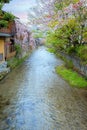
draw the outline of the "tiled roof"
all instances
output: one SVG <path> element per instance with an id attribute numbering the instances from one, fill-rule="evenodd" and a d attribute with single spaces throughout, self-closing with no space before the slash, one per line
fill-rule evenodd
<path id="1" fill-rule="evenodd" d="M 0 33 L 0 37 L 10 37 L 11 35 L 12 34 Z"/>

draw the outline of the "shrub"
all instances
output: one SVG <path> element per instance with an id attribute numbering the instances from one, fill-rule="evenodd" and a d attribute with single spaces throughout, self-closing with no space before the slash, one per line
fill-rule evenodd
<path id="1" fill-rule="evenodd" d="M 68 53 L 71 54 L 72 53 L 76 53 L 77 51 L 76 47 L 71 47 L 73 46 L 69 47 L 66 49 L 67 54 Z"/>
<path id="2" fill-rule="evenodd" d="M 15 44 L 16 56 L 19 56 L 20 55 L 22 50 L 20 44 Z"/>
<path id="3" fill-rule="evenodd" d="M 13 21 L 15 18 L 16 17 L 12 14 L 8 12 L 7 12 L 3 15 L 3 19 L 9 21 Z"/>
<path id="4" fill-rule="evenodd" d="M 6 28 L 8 25 L 8 21 L 2 20 L 0 20 L 0 28 Z"/>
<path id="5" fill-rule="evenodd" d="M 87 45 L 83 45 L 79 47 L 77 51 L 77 55 L 84 61 L 87 61 Z"/>

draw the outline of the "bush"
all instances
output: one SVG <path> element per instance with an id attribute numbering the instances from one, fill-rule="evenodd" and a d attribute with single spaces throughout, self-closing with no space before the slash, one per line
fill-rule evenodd
<path id="1" fill-rule="evenodd" d="M 6 28 L 8 25 L 8 21 L 2 20 L 0 20 L 0 28 Z"/>
<path id="2" fill-rule="evenodd" d="M 87 62 L 87 45 L 83 45 L 79 47 L 77 51 L 77 55 L 85 62 Z"/>
<path id="3" fill-rule="evenodd" d="M 68 47 L 66 50 L 66 52 L 70 54 L 75 53 L 77 52 L 76 47 Z"/>
<path id="4" fill-rule="evenodd" d="M 48 48 L 47 50 L 52 53 L 56 54 L 56 52 L 54 48 Z"/>
<path id="5" fill-rule="evenodd" d="M 3 19 L 7 21 L 13 21 L 15 18 L 16 17 L 12 14 L 8 12 L 7 12 L 3 15 Z"/>
<path id="6" fill-rule="evenodd" d="M 22 52 L 21 53 L 22 50 L 20 44 L 15 44 L 16 56 L 19 56 Z"/>

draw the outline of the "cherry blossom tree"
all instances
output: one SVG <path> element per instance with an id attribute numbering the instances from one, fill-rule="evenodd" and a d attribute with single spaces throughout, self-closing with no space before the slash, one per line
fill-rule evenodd
<path id="1" fill-rule="evenodd" d="M 73 43 L 73 45 L 76 41 L 80 43 L 78 44 L 82 44 L 83 40 L 83 36 L 85 25 L 87 18 L 87 7 L 86 0 L 67 0 L 69 1 L 65 0 L 50 0 L 52 1 L 48 0 L 46 1 L 42 0 L 38 0 L 38 5 L 32 9 L 31 14 L 29 11 L 29 18 L 31 18 L 32 22 L 32 24 L 39 25 L 41 25 L 45 27 L 46 29 L 48 26 L 48 30 L 53 29 L 50 31 L 54 31 L 54 32 L 60 28 L 61 28 L 65 25 L 69 25 L 68 24 L 69 21 L 70 25 L 71 25 L 70 21 L 71 23 L 72 21 L 74 26 L 74 22 L 76 21 L 75 28 L 74 27 L 73 25 L 72 29 L 71 28 L 66 26 L 67 31 L 68 30 L 70 30 L 73 32 L 71 33 L 69 38 Z M 69 31 L 65 32 L 68 33 L 68 32 Z M 71 40 L 72 39 L 74 40 Z"/>

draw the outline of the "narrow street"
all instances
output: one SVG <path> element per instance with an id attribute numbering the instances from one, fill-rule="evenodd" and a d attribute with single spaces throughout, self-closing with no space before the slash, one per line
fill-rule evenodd
<path id="1" fill-rule="evenodd" d="M 63 64 L 63 62 L 55 57 L 54 54 L 47 52 L 45 47 L 40 47 L 31 54 L 30 58 L 29 58 L 20 66 L 12 71 L 5 79 L 0 82 L 0 97 L 2 97 L 4 105 L 0 106 L 0 130 L 87 130 L 87 90 L 78 89 L 70 87 L 62 78 L 55 73 L 55 66 Z M 8 103 L 4 104 L 4 100 L 8 101 L 6 102 Z"/>

